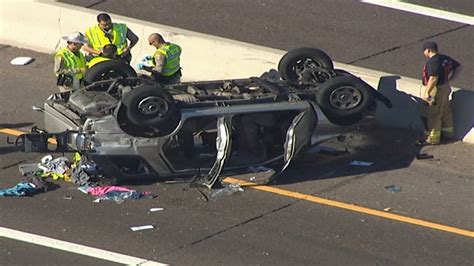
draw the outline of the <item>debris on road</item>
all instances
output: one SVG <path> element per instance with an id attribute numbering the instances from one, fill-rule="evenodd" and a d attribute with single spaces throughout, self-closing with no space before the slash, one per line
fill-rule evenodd
<path id="1" fill-rule="evenodd" d="M 248 170 L 255 173 L 258 172 L 265 172 L 274 171 L 272 170 L 274 169 L 263 166 L 252 166 L 248 168 Z"/>
<path id="2" fill-rule="evenodd" d="M 44 171 L 40 169 L 38 165 L 38 163 L 31 163 L 27 164 L 20 164 L 19 166 L 19 170 L 20 172 L 23 176 L 34 175 L 39 172 L 43 173 L 41 172 Z"/>
<path id="3" fill-rule="evenodd" d="M 41 159 L 41 164 L 38 164 L 38 167 L 43 170 L 42 177 L 50 177 L 54 180 L 63 179 L 68 182 L 72 181 L 71 180 L 70 171 L 71 169 L 69 159 L 65 157 L 59 157 L 55 159 L 49 154 Z"/>
<path id="4" fill-rule="evenodd" d="M 41 158 L 40 163 L 19 164 L 19 172 L 24 176 L 33 176 L 50 177 L 54 180 L 63 179 L 68 182 L 71 180 L 71 165 L 68 158 L 64 157 L 59 157 L 54 160 L 52 155 L 47 155 Z"/>
<path id="5" fill-rule="evenodd" d="M 389 212 L 393 210 L 392 208 L 389 207 L 382 209 L 387 212 Z"/>
<path id="6" fill-rule="evenodd" d="M 29 57 L 15 57 L 17 58 L 13 58 L 10 62 L 11 65 L 17 65 L 21 66 L 23 65 L 27 65 L 33 62 L 36 59 Z"/>
<path id="7" fill-rule="evenodd" d="M 103 200 L 107 200 L 114 201 L 118 204 L 124 203 L 122 202 L 127 199 L 131 199 L 135 200 L 145 198 L 155 198 L 156 196 L 149 192 L 141 192 L 124 187 L 116 186 L 82 186 L 78 188 L 81 192 L 95 196 L 96 198 L 95 202 L 97 203 Z"/>
<path id="8" fill-rule="evenodd" d="M 160 208 L 159 207 L 155 208 L 150 208 L 149 211 L 151 212 L 155 212 L 164 210 L 164 208 Z"/>
<path id="9" fill-rule="evenodd" d="M 402 191 L 402 188 L 397 186 L 391 185 L 389 186 L 385 186 L 384 188 L 388 190 L 388 191 L 393 193 L 397 193 Z"/>
<path id="10" fill-rule="evenodd" d="M 129 228 L 133 231 L 138 231 L 152 229 L 156 228 L 152 225 L 144 225 L 140 226 L 133 226 Z"/>
<path id="11" fill-rule="evenodd" d="M 373 162 L 362 161 L 354 160 L 352 161 L 351 161 L 350 165 L 357 166 L 371 166 L 375 163 Z"/>
<path id="12" fill-rule="evenodd" d="M 0 197 L 12 196 L 19 197 L 26 196 L 30 196 L 44 192 L 48 190 L 48 186 L 49 184 L 40 177 L 32 176 L 26 178 L 22 181 L 13 187 L 0 190 Z"/>
<path id="13" fill-rule="evenodd" d="M 245 191 L 241 187 L 240 183 L 234 183 L 230 184 L 225 184 L 223 188 L 213 190 L 213 191 L 211 194 L 211 198 L 215 198 L 223 196 L 229 196 L 234 194 L 238 192 L 242 192 Z"/>

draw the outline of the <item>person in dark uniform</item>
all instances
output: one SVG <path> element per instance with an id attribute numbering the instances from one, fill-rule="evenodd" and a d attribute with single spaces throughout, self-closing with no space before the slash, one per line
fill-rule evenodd
<path id="1" fill-rule="evenodd" d="M 426 121 L 426 125 L 427 135 L 425 143 L 431 145 L 435 145 L 441 143 L 441 138 L 448 140 L 452 140 L 454 136 L 453 115 L 449 96 L 451 92 L 449 81 L 454 79 L 459 73 L 462 68 L 459 62 L 446 55 L 438 53 L 438 45 L 432 41 L 428 41 L 423 44 L 423 53 L 428 59 L 423 69 L 423 76 L 422 85 L 423 83 L 422 94 L 423 104 L 421 110 L 421 115 Z"/>

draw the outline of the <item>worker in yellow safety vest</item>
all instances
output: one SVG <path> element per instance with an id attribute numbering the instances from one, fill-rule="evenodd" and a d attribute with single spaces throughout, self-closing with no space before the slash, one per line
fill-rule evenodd
<path id="1" fill-rule="evenodd" d="M 158 82 L 164 84 L 172 84 L 179 83 L 182 75 L 181 70 L 180 64 L 181 48 L 179 45 L 165 41 L 161 35 L 157 33 L 154 33 L 149 36 L 149 45 L 150 45 L 156 48 L 156 49 L 152 57 L 148 57 L 151 62 L 148 66 L 143 64 L 139 64 L 139 68 L 151 72 L 153 78 Z"/>
<path id="2" fill-rule="evenodd" d="M 116 59 L 117 55 L 117 47 L 113 44 L 108 44 L 103 47 L 101 55 L 93 58 L 87 63 L 87 65 L 89 69 L 93 67 L 95 65 L 101 62 L 112 60 Z"/>
<path id="3" fill-rule="evenodd" d="M 113 23 L 111 18 L 107 13 L 100 13 L 97 17 L 98 24 L 87 29 L 85 33 L 88 41 L 84 46 L 84 51 L 88 52 L 92 57 L 99 56 L 102 52 L 103 47 L 108 44 L 116 44 L 118 57 L 124 60 L 125 62 L 130 63 L 131 59 L 131 49 L 135 46 L 139 39 L 138 36 L 129 29 L 126 24 L 120 23 Z"/>
<path id="4" fill-rule="evenodd" d="M 87 70 L 85 57 L 80 50 L 84 43 L 86 42 L 83 34 L 79 32 L 75 32 L 61 38 L 63 38 L 67 42 L 67 46 L 58 50 L 54 55 L 54 72 L 57 77 L 57 84 L 61 92 L 78 89 L 83 85 L 82 81 L 84 74 Z"/>

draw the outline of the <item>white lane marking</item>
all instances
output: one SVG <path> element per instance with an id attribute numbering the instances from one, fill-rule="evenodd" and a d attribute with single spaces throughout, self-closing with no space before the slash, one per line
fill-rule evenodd
<path id="1" fill-rule="evenodd" d="M 361 2 L 369 4 L 381 6 L 385 7 L 399 10 L 418 14 L 437 18 L 471 25 L 474 25 L 474 17 L 446 11 L 440 10 L 433 8 L 407 3 L 396 0 L 361 0 Z"/>
<path id="2" fill-rule="evenodd" d="M 119 263 L 129 265 L 167 265 L 165 264 L 140 258 L 121 254 L 109 251 L 77 244 L 56 239 L 24 232 L 3 227 L 0 227 L 0 237 L 4 237 L 34 244 L 56 249 L 78 254 L 95 258 Z"/>

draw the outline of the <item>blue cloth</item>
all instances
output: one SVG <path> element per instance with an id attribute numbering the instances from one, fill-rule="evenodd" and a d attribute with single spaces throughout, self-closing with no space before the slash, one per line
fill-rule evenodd
<path id="1" fill-rule="evenodd" d="M 31 195 L 36 193 L 36 188 L 30 183 L 25 182 L 21 182 L 14 187 L 1 190 L 0 191 L 0 197 L 11 196 L 17 196 L 15 197 L 26 196 Z"/>

